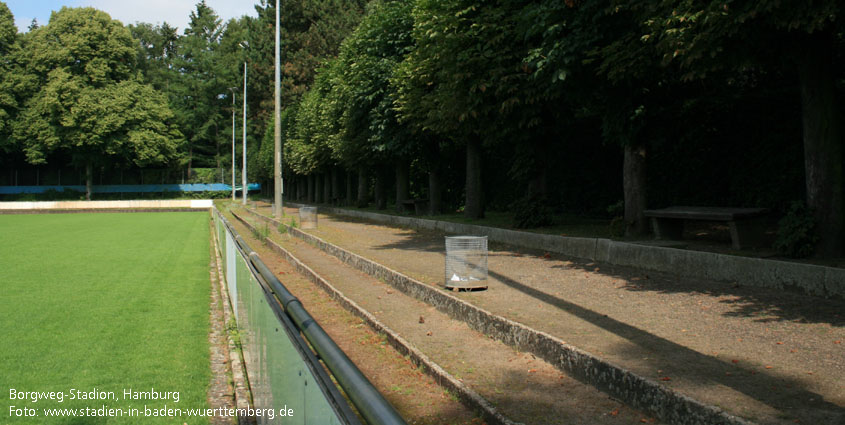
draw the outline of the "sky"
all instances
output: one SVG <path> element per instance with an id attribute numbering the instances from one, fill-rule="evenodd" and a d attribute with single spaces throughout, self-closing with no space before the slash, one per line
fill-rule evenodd
<path id="1" fill-rule="evenodd" d="M 49 21 L 51 11 L 59 11 L 63 6 L 72 7 L 79 7 L 90 6 L 109 13 L 112 18 L 119 20 L 125 24 L 131 24 L 137 22 L 145 22 L 153 24 L 160 24 L 164 22 L 179 28 L 179 33 L 183 32 L 188 23 L 190 13 L 194 10 L 199 0 L 2 0 L 8 6 L 15 18 L 16 24 L 21 32 L 26 31 L 34 17 L 40 25 L 46 25 Z M 214 10 L 220 16 L 224 23 L 231 18 L 236 18 L 244 15 L 257 16 L 254 7 L 258 0 L 206 0 L 206 4 Z"/>

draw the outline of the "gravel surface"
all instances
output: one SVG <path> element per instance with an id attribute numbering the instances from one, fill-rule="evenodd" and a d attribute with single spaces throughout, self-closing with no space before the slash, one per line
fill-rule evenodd
<path id="1" fill-rule="evenodd" d="M 429 306 L 394 289 L 382 282 L 345 265 L 335 258 L 298 239 L 274 233 L 269 237 L 286 249 L 351 299 L 373 314 L 381 321 L 426 354 L 432 360 L 487 400 L 509 419 L 528 424 L 626 424 L 657 423 L 650 416 L 627 406 L 590 386 L 573 379 L 531 354 L 518 352 L 471 329 L 464 323 L 453 319 Z M 277 256 L 267 250 L 260 251 L 261 258 Z"/>
<path id="2" fill-rule="evenodd" d="M 716 405 L 731 413 L 759 423 L 845 424 L 845 326 L 845 302 L 780 291 L 712 282 L 581 261 L 557 255 L 498 244 L 490 244 L 488 291 L 461 292 L 456 295 L 489 311 L 553 335 L 573 345 L 708 404 Z M 307 232 L 441 289 L 444 283 L 444 233 L 394 228 L 343 217 L 320 215 L 319 228 Z M 270 215 L 267 207 L 258 211 Z"/>

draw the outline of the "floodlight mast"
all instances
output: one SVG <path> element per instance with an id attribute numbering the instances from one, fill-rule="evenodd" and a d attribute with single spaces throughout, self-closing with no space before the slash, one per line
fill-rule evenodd
<path id="1" fill-rule="evenodd" d="M 273 214 L 277 218 L 283 217 L 283 195 L 284 189 L 282 171 L 282 157 L 281 134 L 280 122 L 281 120 L 281 95 L 280 82 L 281 78 L 280 61 L 280 0 L 276 0 L 276 16 L 275 39 L 275 91 L 274 132 L 274 202 Z"/>
<path id="2" fill-rule="evenodd" d="M 247 178 L 247 62 L 245 59 L 244 64 L 244 90 L 243 113 L 243 149 L 242 172 L 242 204 L 246 206 L 247 202 L 248 187 Z M 249 49 L 249 43 L 246 41 L 241 41 L 240 46 L 245 49 Z"/>
<path id="3" fill-rule="evenodd" d="M 231 182 L 232 192 L 232 200 L 235 201 L 236 199 L 236 188 L 235 190 L 236 178 L 235 166 L 236 156 L 236 118 L 235 103 L 236 91 L 237 87 L 230 87 L 229 89 L 232 94 L 232 161 L 232 178 Z"/>

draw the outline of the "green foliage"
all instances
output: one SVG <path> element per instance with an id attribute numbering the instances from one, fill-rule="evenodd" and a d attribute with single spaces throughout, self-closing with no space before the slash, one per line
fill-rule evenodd
<path id="1" fill-rule="evenodd" d="M 332 157 L 349 168 L 376 163 L 413 155 L 415 151 L 415 141 L 405 125 L 400 124 L 394 106 L 396 95 L 390 83 L 396 67 L 413 48 L 411 33 L 413 23 L 410 2 L 398 1 L 375 1 L 368 6 L 366 15 L 355 31 L 343 42 L 337 62 L 332 64 L 333 82 L 330 99 L 335 105 L 329 114 L 336 116 L 339 123 L 336 136 L 330 139 Z"/>
<path id="2" fill-rule="evenodd" d="M 231 62 L 223 60 L 219 51 L 223 29 L 221 21 L 216 13 L 203 0 L 196 4 L 195 9 L 191 12 L 189 24 L 184 33 L 176 42 L 178 55 L 174 57 L 174 66 L 180 71 L 169 78 L 174 84 L 170 87 L 171 99 L 178 119 L 179 127 L 184 133 L 189 144 L 187 161 L 193 166 L 202 167 L 220 166 L 220 146 L 230 139 L 229 126 L 225 124 L 228 114 L 223 114 L 224 108 L 231 106 L 231 97 L 220 97 L 228 92 L 228 87 L 243 86 L 242 73 Z M 244 57 L 240 51 L 234 54 Z"/>
<path id="3" fill-rule="evenodd" d="M 13 144 L 10 138 L 10 124 L 16 115 L 18 104 L 18 100 L 15 95 L 15 74 L 20 74 L 14 65 L 13 59 L 18 47 L 17 40 L 17 30 L 14 23 L 14 17 L 5 3 L 0 2 L 0 152 L 10 152 L 13 148 Z"/>
<path id="4" fill-rule="evenodd" d="M 270 230 L 267 224 L 265 223 L 260 225 L 256 225 L 251 227 L 252 233 L 255 238 L 262 242 L 266 242 L 270 234 Z"/>
<path id="5" fill-rule="evenodd" d="M 728 68 L 746 68 L 756 63 L 783 60 L 777 56 L 794 50 L 801 34 L 812 34 L 842 31 L 841 15 L 843 10 L 841 2 L 833 1 L 806 1 L 802 0 L 731 2 L 717 1 L 665 0 L 653 2 L 641 2 L 623 0 L 617 1 L 616 7 L 632 10 L 639 16 L 643 25 L 638 35 L 640 44 L 653 46 L 659 52 L 657 56 L 665 64 L 676 63 L 685 71 L 683 79 L 703 78 L 713 71 Z M 770 48 L 761 49 L 762 44 Z"/>
<path id="6" fill-rule="evenodd" d="M 213 183 L 219 183 L 220 179 L 220 170 L 215 168 L 192 168 L 192 174 L 189 179 L 189 183 L 204 183 L 208 184 Z"/>
<path id="7" fill-rule="evenodd" d="M 172 123 L 173 117 L 164 95 L 142 82 L 136 68 L 138 58 L 135 43 L 127 29 L 104 13 L 91 8 L 63 9 L 53 15 L 49 25 L 39 29 L 28 39 L 26 59 L 22 61 L 35 84 L 33 93 L 26 101 L 13 127 L 15 137 L 22 145 L 28 161 L 33 164 L 44 164 L 52 152 L 59 152 L 69 156 L 74 164 L 89 166 L 94 163 L 132 163 L 140 167 L 162 164 L 177 158 L 182 135 Z"/>
<path id="8" fill-rule="evenodd" d="M 8 7 L 4 2 L 0 2 L 0 57 L 1 57 L 9 53 L 12 49 L 17 37 L 17 29 L 14 22 L 14 18 Z"/>
<path id="9" fill-rule="evenodd" d="M 538 199 L 527 199 L 525 200 L 516 202 L 511 208 L 514 214 L 513 226 L 518 229 L 528 229 L 548 226 L 554 224 L 552 209 L 548 207 L 545 203 Z"/>
<path id="10" fill-rule="evenodd" d="M 819 240 L 819 236 L 817 232 L 817 224 L 811 209 L 806 206 L 803 202 L 794 202 L 790 207 L 787 213 L 780 221 L 776 240 L 773 247 L 782 255 L 794 258 L 804 258 L 812 255 Z"/>

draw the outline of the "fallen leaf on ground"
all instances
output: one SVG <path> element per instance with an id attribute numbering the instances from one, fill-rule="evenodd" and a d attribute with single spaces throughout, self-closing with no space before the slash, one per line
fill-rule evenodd
<path id="1" fill-rule="evenodd" d="M 533 373 L 537 372 L 537 369 L 530 369 L 529 368 L 528 373 Z"/>
<path id="2" fill-rule="evenodd" d="M 733 361 L 731 362 L 735 364 L 739 363 L 739 360 L 733 359 L 735 360 L 730 360 Z"/>
<path id="3" fill-rule="evenodd" d="M 778 345 L 783 345 L 783 342 L 781 341 L 775 343 Z"/>
<path id="4" fill-rule="evenodd" d="M 421 324 L 425 323 L 425 320 L 423 316 L 420 316 L 419 319 L 419 323 Z"/>
<path id="5" fill-rule="evenodd" d="M 663 381 L 669 381 L 672 379 L 669 377 L 664 377 L 659 380 Z"/>
<path id="6" fill-rule="evenodd" d="M 767 366 L 766 364 L 765 369 L 772 369 L 772 366 L 768 365 Z"/>
<path id="7" fill-rule="evenodd" d="M 432 336 L 432 332 L 430 331 L 428 331 L 426 335 L 428 336 Z"/>
<path id="8" fill-rule="evenodd" d="M 617 416 L 619 413 L 619 409 L 617 408 L 610 412 L 610 415 L 613 416 Z"/>

